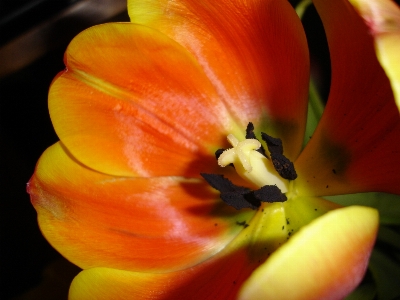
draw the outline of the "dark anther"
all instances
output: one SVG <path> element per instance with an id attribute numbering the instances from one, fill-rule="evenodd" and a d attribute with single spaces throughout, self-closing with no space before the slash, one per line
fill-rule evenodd
<path id="1" fill-rule="evenodd" d="M 263 186 L 260 190 L 253 191 L 250 189 L 233 184 L 230 180 L 226 178 L 222 175 L 201 173 L 200 175 L 215 189 L 221 193 L 220 198 L 227 204 L 234 207 L 238 210 L 243 208 L 247 208 L 256 209 L 261 206 L 261 202 L 267 202 L 271 203 L 276 202 L 283 202 L 287 200 L 286 196 L 282 194 L 280 190 L 277 186 L 273 185 L 269 186 Z"/>
<path id="2" fill-rule="evenodd" d="M 271 155 L 272 162 L 276 171 L 280 174 L 281 177 L 289 180 L 293 180 L 297 178 L 297 174 L 295 170 L 294 165 L 290 160 L 283 155 L 283 150 L 282 141 L 278 138 L 274 138 L 265 133 L 261 133 L 262 138 L 267 144 L 268 149 Z"/>
<path id="3" fill-rule="evenodd" d="M 249 122 L 246 129 L 246 139 L 257 139 L 254 133 L 254 126 L 252 122 Z"/>
<path id="4" fill-rule="evenodd" d="M 277 138 L 274 138 L 265 133 L 262 132 L 261 134 L 262 138 L 266 143 L 269 151 L 271 155 L 274 154 L 283 154 L 283 148 L 281 139 Z"/>
<path id="5" fill-rule="evenodd" d="M 280 175 L 282 177 L 289 180 L 293 180 L 297 178 L 297 174 L 294 167 L 293 163 L 287 158 L 282 154 L 278 154 L 276 155 L 271 155 L 272 160 L 274 167 L 276 170 Z"/>
<path id="6" fill-rule="evenodd" d="M 246 134 L 245 138 L 248 139 L 254 139 L 258 140 L 254 133 L 254 126 L 252 122 L 249 122 L 246 129 Z M 260 148 L 255 151 L 257 151 L 263 155 L 266 156 L 265 150 L 262 145 Z"/>
<path id="7" fill-rule="evenodd" d="M 253 194 L 255 198 L 256 199 L 262 202 L 274 203 L 275 202 L 284 202 L 288 199 L 287 198 L 276 185 L 268 185 L 264 186 L 258 190 L 254 191 Z"/>
<path id="8" fill-rule="evenodd" d="M 223 175 L 201 173 L 200 175 L 215 189 L 219 191 L 221 194 L 220 196 L 223 201 L 229 205 L 232 206 L 238 210 L 245 208 L 257 209 L 262 203 L 252 203 L 245 199 L 243 195 L 250 193 L 251 191 L 250 189 L 243 187 L 234 185 L 229 179 L 223 177 Z"/>

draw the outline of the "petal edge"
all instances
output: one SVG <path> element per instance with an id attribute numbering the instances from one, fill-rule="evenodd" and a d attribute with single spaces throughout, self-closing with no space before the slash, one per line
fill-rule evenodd
<path id="1" fill-rule="evenodd" d="M 363 278 L 377 233 L 379 218 L 376 210 L 368 207 L 352 206 L 331 211 L 304 227 L 277 251 L 261 266 L 253 273 L 243 286 L 239 296 L 239 300 L 256 299 L 315 299 L 341 299 L 351 292 Z"/>

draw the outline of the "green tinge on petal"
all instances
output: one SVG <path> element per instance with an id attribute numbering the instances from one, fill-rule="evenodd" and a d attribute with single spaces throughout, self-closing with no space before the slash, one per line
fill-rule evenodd
<path id="1" fill-rule="evenodd" d="M 246 229 L 242 231 L 228 247 L 231 249 L 239 249 L 242 247 L 249 247 L 250 256 L 258 260 L 263 260 L 283 245 L 304 226 L 332 210 L 343 207 L 342 206 L 330 201 L 317 197 L 301 197 L 289 195 L 288 200 L 282 203 L 263 203 L 253 218 L 248 221 L 244 218 L 238 219 L 238 224 L 247 224 Z"/>
<path id="2" fill-rule="evenodd" d="M 303 227 L 330 211 L 336 209 L 341 208 L 342 206 L 333 202 L 324 199 L 319 197 L 297 196 L 289 197 L 288 201 L 284 202 L 283 205 L 285 209 L 285 226 L 287 233 L 287 239 L 297 232 Z"/>
<path id="3" fill-rule="evenodd" d="M 307 143 L 311 138 L 321 118 L 322 114 L 324 110 L 324 105 L 322 100 L 312 79 L 311 78 L 309 85 L 309 97 L 308 108 L 306 128 L 303 141 L 303 149 Z"/>
<path id="4" fill-rule="evenodd" d="M 309 6 L 310 5 L 312 4 L 312 0 L 304 0 L 300 1 L 295 8 L 296 12 L 301 20 L 304 14 L 304 13 Z"/>
<path id="5" fill-rule="evenodd" d="M 369 28 L 374 38 L 378 60 L 384 69 L 391 83 L 397 105 L 400 111 L 400 24 L 400 10 L 394 1 L 386 0 L 350 0 L 351 3 L 362 17 Z"/>
<path id="6" fill-rule="evenodd" d="M 370 254 L 375 240 L 379 221 L 378 213 L 375 209 L 357 206 L 352 206 L 331 211 L 307 225 L 277 251 L 272 254 L 270 258 L 254 272 L 244 284 L 239 295 L 239 299 L 337 299 L 343 298 L 353 290 L 361 281 L 365 272 Z"/>

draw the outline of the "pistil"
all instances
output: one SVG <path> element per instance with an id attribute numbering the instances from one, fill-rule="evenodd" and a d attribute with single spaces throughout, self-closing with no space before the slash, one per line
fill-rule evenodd
<path id="1" fill-rule="evenodd" d="M 246 130 L 246 136 L 245 140 L 239 141 L 233 134 L 229 134 L 227 138 L 232 147 L 226 150 L 222 149 L 217 150 L 216 155 L 218 163 L 221 167 L 225 167 L 229 165 L 233 165 L 236 171 L 241 177 L 259 188 L 255 191 L 245 187 L 237 186 L 221 175 L 202 173 L 203 178 L 214 188 L 221 192 L 221 200 L 237 209 L 246 208 L 250 208 L 255 209 L 261 206 L 261 202 L 283 202 L 287 200 L 285 193 L 289 193 L 290 180 L 294 180 L 297 176 L 292 162 L 283 155 L 283 149 L 281 140 L 262 133 L 262 139 L 266 142 L 270 155 L 270 159 L 266 154 L 264 149 L 254 133 L 254 127 L 252 123 L 249 123 Z"/>
<path id="2" fill-rule="evenodd" d="M 261 147 L 261 143 L 256 139 L 246 139 L 240 142 L 234 135 L 229 134 L 227 138 L 233 147 L 224 151 L 218 158 L 218 164 L 222 167 L 233 164 L 237 173 L 244 179 L 251 182 L 260 188 L 266 185 L 275 185 L 284 193 L 288 192 L 289 182 L 288 180 L 283 179 L 275 169 L 272 161 L 257 151 Z"/>

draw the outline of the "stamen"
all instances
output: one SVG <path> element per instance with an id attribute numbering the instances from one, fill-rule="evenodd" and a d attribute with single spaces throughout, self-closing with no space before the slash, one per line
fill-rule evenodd
<path id="1" fill-rule="evenodd" d="M 261 143 L 256 139 L 246 139 L 240 142 L 234 135 L 229 134 L 227 138 L 233 147 L 222 152 L 218 158 L 218 164 L 222 167 L 233 164 L 237 172 L 241 177 L 259 187 L 267 185 L 276 185 L 285 194 L 288 190 L 288 182 L 282 179 L 279 173 L 276 171 L 273 162 L 256 150 L 261 147 Z"/>
<path id="2" fill-rule="evenodd" d="M 282 141 L 278 138 L 274 138 L 262 132 L 262 139 L 266 142 L 270 155 L 271 159 L 268 158 L 260 142 L 255 136 L 253 124 L 250 122 L 246 129 L 246 139 L 240 142 L 232 133 L 226 137 L 233 148 L 227 149 L 218 149 L 215 153 L 219 165 L 222 167 L 229 165 L 234 166 L 236 171 L 241 177 L 261 188 L 256 190 L 234 185 L 230 180 L 223 177 L 223 175 L 211 174 L 206 174 L 202 173 L 201 176 L 214 188 L 221 192 L 221 200 L 237 209 L 246 208 L 257 209 L 261 204 L 261 202 L 283 202 L 287 200 L 285 193 L 289 192 L 289 180 L 294 180 L 297 176 L 292 162 L 283 155 L 283 150 Z"/>
<path id="3" fill-rule="evenodd" d="M 262 132 L 261 135 L 263 140 L 267 143 L 268 150 L 272 156 L 272 154 L 283 154 L 283 148 L 281 139 L 277 138 L 274 138 L 265 133 Z"/>
<path id="4" fill-rule="evenodd" d="M 220 192 L 220 197 L 224 202 L 233 207 L 239 210 L 243 208 L 247 208 L 256 209 L 261 206 L 261 202 L 267 202 L 271 203 L 276 202 L 283 202 L 287 200 L 286 196 L 283 194 L 277 186 L 273 185 L 264 186 L 260 189 L 253 191 L 250 189 L 233 184 L 230 180 L 226 178 L 222 175 L 217 174 L 213 174 L 201 173 L 200 175 L 214 188 Z"/>
<path id="5" fill-rule="evenodd" d="M 252 122 L 249 122 L 246 129 L 246 139 L 257 139 L 254 133 L 254 126 Z"/>
<path id="6" fill-rule="evenodd" d="M 245 138 L 248 139 L 254 139 L 258 140 L 254 133 L 254 126 L 252 122 L 249 122 L 246 129 L 246 134 Z M 258 152 L 263 155 L 267 157 L 264 147 L 261 145 L 259 149 L 257 149 Z"/>
<path id="7" fill-rule="evenodd" d="M 232 206 L 238 210 L 245 208 L 257 209 L 261 204 L 259 201 L 250 201 L 244 197 L 245 194 L 252 193 L 250 189 L 243 187 L 234 185 L 230 180 L 226 178 L 222 175 L 201 173 L 200 175 L 215 189 L 221 193 L 220 196 L 223 201 L 229 205 Z"/>
<path id="8" fill-rule="evenodd" d="M 297 174 L 295 170 L 294 165 L 288 158 L 283 155 L 283 150 L 282 141 L 278 138 L 274 138 L 265 133 L 261 133 L 262 138 L 267 144 L 268 149 L 270 153 L 274 167 L 281 177 L 289 180 L 293 180 L 297 178 Z"/>
<path id="9" fill-rule="evenodd" d="M 258 190 L 256 190 L 252 193 L 257 200 L 264 202 L 274 203 L 275 202 L 283 202 L 287 200 L 287 199 L 286 195 L 282 193 L 280 189 L 275 185 L 267 185 L 262 187 Z"/>

